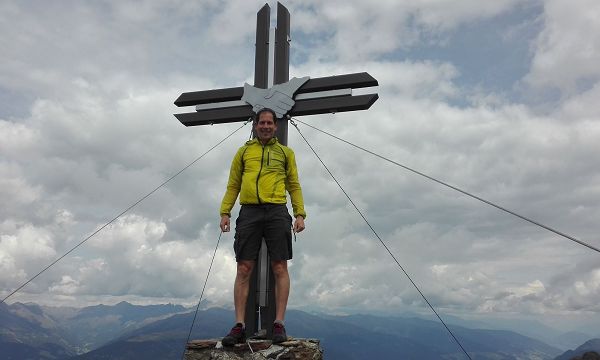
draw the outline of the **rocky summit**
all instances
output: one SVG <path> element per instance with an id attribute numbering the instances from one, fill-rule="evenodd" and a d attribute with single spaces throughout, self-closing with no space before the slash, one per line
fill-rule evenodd
<path id="1" fill-rule="evenodd" d="M 219 339 L 211 339 L 207 340 L 194 340 L 188 343 L 185 355 L 185 360 L 263 360 L 267 359 L 294 360 L 323 360 L 323 352 L 320 347 L 319 340 L 313 339 L 289 339 L 288 341 L 278 344 L 274 344 L 269 340 L 250 340 L 245 343 L 239 344 L 232 347 L 223 347 Z"/>

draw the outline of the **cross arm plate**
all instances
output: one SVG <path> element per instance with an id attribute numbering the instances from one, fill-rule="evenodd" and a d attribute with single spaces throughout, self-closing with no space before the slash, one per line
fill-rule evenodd
<path id="1" fill-rule="evenodd" d="M 303 93 L 332 90 L 348 88 L 361 88 L 378 86 L 378 81 L 365 71 L 360 73 L 356 73 L 317 78 L 313 78 L 307 81 L 297 92 L 298 94 Z M 176 100 L 174 104 L 179 107 L 190 106 L 211 103 L 237 100 L 241 99 L 244 89 L 243 87 L 228 88 L 200 91 L 182 93 Z"/>
<path id="2" fill-rule="evenodd" d="M 312 115 L 326 113 L 333 113 L 350 111 L 363 110 L 369 109 L 374 102 L 378 99 L 378 94 L 369 94 L 365 95 L 331 97 L 324 99 L 316 99 L 298 100 L 290 112 L 290 116 Z"/>
<path id="3" fill-rule="evenodd" d="M 360 73 L 356 73 L 340 75 L 310 79 L 308 82 L 298 89 L 297 94 L 321 91 L 335 90 L 349 88 L 361 88 L 378 86 L 378 81 L 365 71 Z"/>
<path id="4" fill-rule="evenodd" d="M 242 87 L 235 87 L 233 88 L 227 88 L 211 90 L 199 91 L 182 93 L 173 104 L 179 107 L 197 105 L 218 102 L 240 100 L 243 94 L 244 88 Z"/>
<path id="5" fill-rule="evenodd" d="M 244 87 L 237 87 L 202 91 L 182 93 L 175 102 L 178 107 L 209 104 L 215 104 L 214 108 L 206 107 L 191 113 L 174 114 L 177 119 L 186 126 L 194 126 L 244 121 L 251 117 L 254 113 L 251 106 L 239 101 L 242 97 L 244 92 Z M 294 106 L 288 114 L 294 116 L 360 110 L 368 109 L 378 98 L 378 94 L 368 94 L 356 96 L 345 95 L 341 96 L 328 96 L 306 99 L 297 99 Z M 310 79 L 296 91 L 296 94 L 307 94 L 335 90 L 378 86 L 378 81 L 367 72 L 357 73 Z M 220 103 L 227 106 L 219 106 Z M 224 104 L 231 101 L 231 104 Z"/>
<path id="6" fill-rule="evenodd" d="M 191 126 L 208 125 L 225 123 L 245 121 L 254 115 L 252 108 L 253 107 L 249 105 L 235 107 L 211 109 L 198 112 L 174 114 L 177 119 L 185 126 Z"/>
<path id="7" fill-rule="evenodd" d="M 292 116 L 311 115 L 327 113 L 333 113 L 369 109 L 378 98 L 378 94 L 366 94 L 368 95 L 331 97 L 324 99 L 314 99 L 298 100 L 288 115 Z M 188 126 L 210 125 L 214 124 L 238 122 L 247 120 L 255 114 L 249 104 L 243 106 L 212 109 L 189 113 L 174 114 L 175 116 L 183 125 Z"/>

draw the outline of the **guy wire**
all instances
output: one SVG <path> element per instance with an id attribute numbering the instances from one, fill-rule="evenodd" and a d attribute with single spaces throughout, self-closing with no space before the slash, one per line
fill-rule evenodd
<path id="1" fill-rule="evenodd" d="M 389 254 L 409 280 L 418 292 L 452 337 L 467 357 L 468 359 L 472 360 L 472 359 L 461 343 L 443 320 L 435 309 L 428 300 L 424 294 L 413 280 L 388 247 L 367 219 L 348 194 L 311 145 L 302 133 L 295 122 L 290 118 L 290 123 L 294 126 L 300 135 L 333 179 L 368 226 Z"/>
<path id="2" fill-rule="evenodd" d="M 189 343 L 192 332 L 203 296 L 209 277 L 212 267 L 216 254 L 220 241 L 223 232 L 221 229 L 214 251 L 206 277 L 201 293 L 200 298 L 196 307 L 192 323 L 190 327 L 189 331 L 182 355 L 181 359 L 183 360 L 185 357 L 185 353 L 187 348 L 187 344 Z"/>
<path id="3" fill-rule="evenodd" d="M 510 210 L 485 199 L 442 181 L 421 172 L 399 163 L 365 148 L 355 144 L 300 120 L 294 118 L 296 121 L 347 144 L 393 164 L 421 176 L 475 199 L 494 207 L 507 213 L 552 232 L 567 239 L 600 253 L 600 249 L 594 246 L 584 242 L 574 237 L 562 232 Z"/>
<path id="4" fill-rule="evenodd" d="M 92 233 L 60 257 L 56 259 L 34 276 L 21 285 L 0 301 L 0 303 L 4 303 L 8 299 L 43 273 L 90 239 L 102 230 L 143 201 L 176 177 L 193 165 L 217 147 L 244 127 L 251 119 L 245 121 L 243 125 L 238 128 L 214 145 L 201 155 L 188 164 L 182 169 L 170 177 L 147 194 L 142 197 L 117 215 Z"/>

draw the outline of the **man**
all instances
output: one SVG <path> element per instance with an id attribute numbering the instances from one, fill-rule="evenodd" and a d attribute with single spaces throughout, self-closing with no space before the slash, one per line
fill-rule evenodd
<path id="1" fill-rule="evenodd" d="M 304 220 L 306 216 L 303 204 L 303 198 L 298 176 L 294 152 L 289 148 L 280 144 L 275 137 L 277 117 L 274 111 L 266 107 L 257 112 L 254 127 L 256 138 L 249 141 L 237 151 L 232 162 L 227 187 L 220 210 L 221 219 L 220 226 L 223 232 L 230 231 L 230 213 L 239 193 L 241 208 L 236 223 L 234 247 L 237 264 L 237 273 L 234 285 L 234 299 L 236 324 L 222 342 L 223 346 L 231 346 L 245 341 L 245 311 L 249 288 L 250 277 L 256 262 L 263 236 L 267 246 L 275 281 L 275 299 L 276 317 L 273 327 L 273 342 L 278 343 L 287 340 L 284 324 L 284 317 L 290 289 L 290 282 L 286 260 L 292 259 L 292 220 L 287 209 L 286 190 L 290 194 L 294 217 L 293 232 L 301 232 L 305 229 Z"/>

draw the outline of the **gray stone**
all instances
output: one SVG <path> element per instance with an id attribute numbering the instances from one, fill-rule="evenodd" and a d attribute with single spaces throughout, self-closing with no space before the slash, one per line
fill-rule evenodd
<path id="1" fill-rule="evenodd" d="M 285 342 L 278 344 L 274 344 L 269 340 L 253 340 L 242 344 L 238 344 L 232 347 L 222 347 L 220 341 L 215 339 L 210 339 L 206 340 L 194 340 L 188 343 L 185 355 L 185 360 L 268 360 L 272 359 L 279 360 L 323 360 L 323 353 L 318 340 L 314 339 L 291 339 Z"/>

